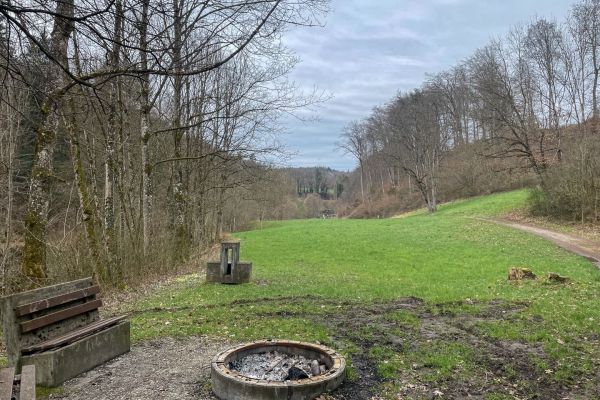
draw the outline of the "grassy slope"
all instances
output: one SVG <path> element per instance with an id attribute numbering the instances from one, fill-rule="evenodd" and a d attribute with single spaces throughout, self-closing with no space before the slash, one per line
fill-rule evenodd
<path id="1" fill-rule="evenodd" d="M 554 245 L 529 234 L 465 217 L 472 215 L 494 215 L 521 203 L 525 195 L 522 191 L 448 205 L 434 215 L 422 214 L 402 219 L 370 220 L 314 220 L 271 223 L 270 229 L 239 234 L 242 244 L 242 255 L 244 259 L 252 260 L 255 266 L 254 279 L 266 279 L 269 283 L 258 296 L 315 294 L 321 296 L 341 298 L 385 299 L 403 296 L 417 296 L 433 302 L 451 301 L 467 297 L 495 297 L 486 287 L 506 276 L 509 267 L 526 266 L 539 273 L 550 271 L 571 276 L 577 280 L 590 280 L 599 275 L 589 262 L 558 249 Z"/>
<path id="2" fill-rule="evenodd" d="M 464 309 L 451 303 L 471 297 L 479 303 L 496 298 L 531 302 L 531 306 L 510 320 L 482 322 L 478 328 L 482 335 L 494 338 L 542 343 L 549 355 L 557 360 L 556 380 L 570 383 L 577 375 L 593 371 L 597 342 L 574 345 L 580 340 L 600 334 L 596 321 L 600 320 L 600 271 L 586 260 L 562 250 L 550 243 L 527 233 L 477 220 L 476 216 L 492 216 L 521 205 L 527 196 L 525 191 L 517 191 L 446 205 L 433 215 L 418 211 L 407 218 L 374 220 L 314 220 L 271 222 L 265 230 L 240 233 L 242 258 L 253 262 L 253 284 L 240 286 L 202 285 L 197 282 L 183 283 L 133 307 L 139 310 L 159 308 L 156 312 L 134 315 L 132 322 L 133 339 L 172 335 L 207 334 L 237 340 L 248 340 L 273 337 L 328 342 L 328 329 L 302 314 L 310 308 L 312 315 L 328 316 L 336 313 L 344 302 L 363 305 L 409 296 L 422 298 L 432 305 L 443 303 L 457 311 Z M 506 282 L 508 267 L 527 266 L 540 276 L 549 271 L 570 276 L 576 283 L 572 285 L 550 285 L 544 282 Z M 532 330 L 532 320 L 538 321 Z M 548 367 L 541 361 L 540 368 Z"/>
<path id="3" fill-rule="evenodd" d="M 583 258 L 569 253 L 544 240 L 524 232 L 478 220 L 470 217 L 495 215 L 522 204 L 526 196 L 525 191 L 516 191 L 442 206 L 436 214 L 418 213 L 407 218 L 372 220 L 308 220 L 271 222 L 266 229 L 240 233 L 242 259 L 253 261 L 253 280 L 260 283 L 240 286 L 214 285 L 183 285 L 139 304 L 133 308 L 208 306 L 243 300 L 310 295 L 341 300 L 375 301 L 410 296 L 422 298 L 431 303 L 449 302 L 465 298 L 488 299 L 496 298 L 519 299 L 537 295 L 534 287 L 497 284 L 507 277 L 508 268 L 518 266 L 529 267 L 539 276 L 549 271 L 569 276 L 584 287 L 600 285 L 600 271 Z M 565 299 L 574 309 L 569 312 L 596 313 Z M 172 332 L 177 326 L 171 326 L 162 333 Z M 158 334 L 146 331 L 140 337 Z M 545 299 L 540 306 L 543 310 L 548 305 Z"/>

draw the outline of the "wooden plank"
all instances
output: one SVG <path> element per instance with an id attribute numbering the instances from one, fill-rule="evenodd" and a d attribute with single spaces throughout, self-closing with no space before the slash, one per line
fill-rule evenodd
<path id="1" fill-rule="evenodd" d="M 122 316 L 114 317 L 98 321 L 85 327 L 72 332 L 68 335 L 64 335 L 60 341 L 55 338 L 53 343 L 56 347 L 56 345 L 63 345 L 70 344 L 80 339 L 91 335 L 95 333 L 117 324 L 122 320 L 126 318 L 127 314 Z"/>
<path id="2" fill-rule="evenodd" d="M 102 305 L 102 299 L 98 299 L 85 303 L 37 318 L 20 323 L 21 333 L 25 333 L 44 326 L 67 319 L 67 318 L 87 312 L 96 309 Z"/>
<path id="3" fill-rule="evenodd" d="M 127 317 L 127 315 L 122 315 L 124 316 L 115 317 L 103 320 L 97 321 L 89 325 L 55 338 L 45 341 L 23 349 L 21 351 L 23 355 L 55 348 L 72 343 L 82 338 L 93 334 L 108 327 L 116 324 L 123 319 Z"/>
<path id="4" fill-rule="evenodd" d="M 85 337 L 116 324 L 120 321 L 127 317 L 127 314 L 122 316 L 114 317 L 98 321 L 85 327 L 78 329 L 60 337 L 47 341 L 49 345 L 53 345 L 54 346 L 59 345 L 70 344 L 84 337 Z"/>
<path id="5" fill-rule="evenodd" d="M 91 335 L 97 332 L 116 324 L 127 317 L 127 315 L 121 315 L 123 316 L 114 317 L 98 321 L 63 335 L 22 349 L 21 352 L 24 355 L 42 351 L 48 350 L 70 344 L 78 340 Z"/>
<path id="6" fill-rule="evenodd" d="M 20 400 L 36 400 L 36 390 L 35 384 L 36 380 L 35 371 L 35 365 L 27 365 L 22 367 L 20 387 Z"/>
<path id="7" fill-rule="evenodd" d="M 67 303 L 71 301 L 80 299 L 97 294 L 101 291 L 98 285 L 61 295 L 30 303 L 16 307 L 15 312 L 17 317 L 47 309 L 53 307 Z"/>
<path id="8" fill-rule="evenodd" d="M 15 369 L 11 367 L 9 368 L 4 368 L 0 370 L 0 400 L 11 400 L 12 396 L 12 391 L 14 376 Z"/>

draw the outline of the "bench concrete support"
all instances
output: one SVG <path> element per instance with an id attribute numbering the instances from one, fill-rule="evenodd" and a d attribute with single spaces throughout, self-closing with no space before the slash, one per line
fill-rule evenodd
<path id="1" fill-rule="evenodd" d="M 3 340 L 7 350 L 8 366 L 16 368 L 16 373 L 21 372 L 21 365 L 36 365 L 36 381 L 38 385 L 54 387 L 115 357 L 129 351 L 130 347 L 130 323 L 123 320 L 113 326 L 53 349 L 22 355 L 22 349 L 53 339 L 87 326 L 100 320 L 97 308 L 47 325 L 24 332 L 20 331 L 23 323 L 31 320 L 33 314 L 37 318 L 59 312 L 87 302 L 86 298 L 78 299 L 30 314 L 17 316 L 16 307 L 90 288 L 95 285 L 91 278 L 79 280 L 14 294 L 0 298 L 0 310 L 2 315 Z"/>
<path id="2" fill-rule="evenodd" d="M 119 324 L 77 341 L 64 347 L 21 357 L 19 365 L 26 365 L 32 364 L 36 366 L 36 384 L 41 386 L 52 387 L 58 386 L 64 382 L 96 367 L 130 350 L 130 321 L 123 321 Z"/>

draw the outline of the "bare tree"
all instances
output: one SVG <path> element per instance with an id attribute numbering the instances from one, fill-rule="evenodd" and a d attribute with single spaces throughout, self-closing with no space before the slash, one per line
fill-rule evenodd
<path id="1" fill-rule="evenodd" d="M 46 233 L 48 225 L 48 213 L 50 197 L 50 187 L 53 176 L 53 158 L 60 120 L 60 107 L 64 100 L 64 87 L 70 82 L 64 72 L 69 70 L 68 61 L 68 45 L 70 37 L 74 29 L 74 0 L 56 1 L 54 21 L 47 56 L 53 60 L 47 67 L 47 79 L 44 102 L 41 109 L 43 117 L 37 138 L 29 194 L 28 209 L 25 220 L 26 233 L 23 254 L 22 270 L 25 276 L 33 278 L 31 286 L 39 285 L 40 281 L 46 277 L 47 270 L 46 263 Z"/>
<path id="2" fill-rule="evenodd" d="M 570 24 L 571 34 L 577 37 L 580 43 L 579 50 L 583 60 L 588 61 L 590 66 L 592 79 L 591 91 L 592 101 L 592 111 L 595 118 L 599 118 L 600 112 L 598 106 L 598 88 L 600 73 L 600 1 L 596 0 L 584 0 L 573 5 L 570 17 Z"/>
<path id="3" fill-rule="evenodd" d="M 525 168 L 533 170 L 537 177 L 540 185 L 544 185 L 545 172 L 548 162 L 547 153 L 554 148 L 554 143 L 550 141 L 545 128 L 540 125 L 538 110 L 534 95 L 534 87 L 537 83 L 533 74 L 529 59 L 525 51 L 526 31 L 523 26 L 517 26 L 511 31 L 506 41 L 495 40 L 489 45 L 479 50 L 469 60 L 476 95 L 491 111 L 484 114 L 485 124 L 492 127 L 491 135 L 488 140 L 490 156 L 501 158 L 513 158 L 524 163 Z"/>
<path id="4" fill-rule="evenodd" d="M 449 70 L 430 76 L 426 84 L 427 87 L 435 91 L 441 98 L 440 104 L 444 113 L 448 128 L 451 129 L 451 138 L 453 146 L 458 146 L 470 143 L 478 138 L 477 132 L 471 132 L 472 128 L 471 108 L 472 98 L 471 88 L 468 82 L 468 73 L 466 65 L 461 64 Z"/>
<path id="5" fill-rule="evenodd" d="M 173 166 L 176 191 L 181 202 L 178 206 L 178 222 L 182 221 L 187 201 L 184 188 L 190 170 L 189 161 L 205 159 L 207 154 L 225 151 L 239 159 L 253 155 L 272 155 L 277 152 L 276 137 L 281 131 L 276 120 L 281 115 L 313 103 L 317 98 L 297 97 L 293 86 L 284 79 L 299 60 L 282 43 L 281 36 L 290 25 L 316 26 L 322 24 L 320 18 L 328 12 L 330 0 L 270 0 L 258 3 L 246 0 L 226 1 L 137 0 L 67 1 L 47 3 L 28 0 L 17 4 L 2 2 L 0 6 L 0 21 L 19 43 L 16 49 L 22 53 L 36 48 L 46 63 L 47 81 L 31 182 L 22 271 L 36 281 L 45 277 L 47 232 L 54 149 L 60 126 L 61 114 L 73 145 L 74 172 L 85 178 L 85 169 L 90 167 L 93 197 L 103 190 L 104 207 L 94 207 L 105 234 L 106 257 L 115 260 L 115 225 L 123 235 L 123 224 L 132 236 L 137 228 L 130 187 L 140 178 L 139 208 L 144 250 L 150 245 L 153 202 L 152 184 L 154 168 L 162 164 Z M 245 60 L 253 75 L 242 91 L 228 102 L 244 104 L 234 116 L 224 115 L 225 111 L 209 106 L 201 116 L 191 114 L 193 103 L 213 104 L 210 90 L 202 90 L 201 99 L 185 92 L 196 78 L 206 76 L 236 60 Z M 244 129 L 233 128 L 233 133 L 245 132 L 230 149 L 204 147 L 202 155 L 191 152 L 192 128 L 208 124 L 214 118 L 243 121 Z M 98 126 L 85 127 L 67 114 L 75 112 L 76 107 L 66 107 L 65 99 L 75 94 L 85 96 L 90 107 L 98 111 Z M 86 145 L 99 143 L 98 131 L 104 133 L 104 183 L 97 179 L 97 149 L 86 148 L 90 164 L 77 161 L 79 135 L 83 136 Z M 153 160 L 150 153 L 151 139 L 171 133 L 173 156 Z M 129 132 L 125 132 L 123 114 L 139 115 L 141 144 L 128 144 Z M 69 56 L 76 52 L 68 47 L 73 31 L 77 33 L 78 47 L 76 51 L 86 61 L 76 68 L 70 65 Z M 141 169 L 133 168 L 133 148 L 139 149 Z M 7 64 L 2 68 L 18 76 L 25 76 L 16 66 Z M 89 207 L 96 201 L 87 201 L 80 195 L 81 206 L 89 217 Z M 166 101 L 158 95 L 171 96 L 170 113 Z M 47 41 L 43 32 L 52 26 L 51 37 Z M 139 108 L 126 106 L 134 103 L 138 102 Z"/>
<path id="6" fill-rule="evenodd" d="M 532 90 L 534 95 L 535 114 L 539 127 L 541 140 L 545 140 L 544 135 L 551 135 L 548 141 L 552 143 L 553 150 L 555 154 L 554 158 L 546 162 L 557 162 L 560 155 L 560 146 L 561 136 L 560 127 L 563 114 L 562 106 L 565 93 L 564 87 L 559 78 L 562 73 L 563 61 L 563 36 L 557 25 L 556 21 L 548 21 L 544 19 L 536 19 L 528 26 L 526 39 L 524 44 L 527 57 L 531 60 L 530 65 L 533 82 Z"/>
<path id="7" fill-rule="evenodd" d="M 0 89 L 0 95 L 5 101 L 0 103 L 0 185 L 2 185 L 2 204 L 0 208 L 4 214 L 4 221 L 0 222 L 3 226 L 2 233 L 4 237 L 4 245 L 2 251 L 2 261 L 0 265 L 0 271 L 2 275 L 2 292 L 5 293 L 8 286 L 9 272 L 9 267 L 13 258 L 12 253 L 14 229 L 15 205 L 15 195 L 17 191 L 17 186 L 14 178 L 18 171 L 17 148 L 23 133 L 23 127 L 20 119 L 26 106 L 26 89 L 6 76 L 0 76 L 0 79 L 12 81 Z"/>
<path id="8" fill-rule="evenodd" d="M 449 138 L 448 130 L 441 125 L 439 97 L 436 92 L 423 90 L 425 91 L 415 91 L 404 95 L 400 93 L 394 101 L 390 103 L 388 110 L 389 126 L 389 143 L 393 145 L 389 147 L 388 154 L 399 161 L 406 172 L 411 176 L 420 192 L 430 212 L 435 212 L 437 208 L 437 197 L 440 162 L 447 145 Z"/>
<path id="9" fill-rule="evenodd" d="M 368 153 L 366 133 L 366 126 L 365 122 L 353 121 L 344 127 L 340 136 L 340 140 L 336 142 L 335 147 L 345 154 L 352 155 L 357 160 L 360 171 L 360 182 L 362 202 L 365 203 L 364 179 L 364 166 Z"/>

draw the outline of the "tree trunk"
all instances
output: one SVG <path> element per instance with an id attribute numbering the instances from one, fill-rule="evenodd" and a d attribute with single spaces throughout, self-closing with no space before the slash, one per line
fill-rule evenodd
<path id="1" fill-rule="evenodd" d="M 1 105 L 4 112 L 0 115 L 7 125 L 4 131 L 6 141 L 4 146 L 0 144 L 0 148 L 2 152 L 1 156 L 5 163 L 7 177 L 6 188 L 6 192 L 7 196 L 6 201 L 5 240 L 1 269 L 3 276 L 3 287 L 2 294 L 8 294 L 9 284 L 8 278 L 9 268 L 12 258 L 12 253 L 11 248 L 13 228 L 12 218 L 13 210 L 15 188 L 14 187 L 14 163 L 16 155 L 18 136 L 21 129 L 19 117 L 15 118 L 18 114 L 6 103 Z M 19 105 L 17 110 L 21 108 L 21 99 L 23 95 L 13 93 L 12 87 L 9 87 L 5 93 L 8 99 L 15 99 Z"/>
<path id="2" fill-rule="evenodd" d="M 109 259 L 109 274 L 115 273 L 117 255 L 115 233 L 115 172 L 117 169 L 116 153 L 118 123 L 117 118 L 119 105 L 118 78 L 113 76 L 109 83 L 109 111 L 106 135 L 105 185 L 104 202 L 104 238 L 105 250 Z M 113 37 L 113 46 L 112 51 L 109 55 L 108 66 L 111 69 L 117 69 L 120 63 L 121 42 L 122 4 L 120 0 L 116 1 L 116 10 Z M 101 276 L 100 278 L 104 280 L 109 276 Z"/>
<path id="3" fill-rule="evenodd" d="M 140 118 L 141 153 L 142 173 L 142 188 L 141 192 L 142 202 L 143 247 L 146 255 L 151 242 L 152 199 L 152 187 L 151 182 L 152 166 L 150 162 L 149 145 L 150 135 L 149 126 L 150 104 L 149 94 L 150 90 L 149 85 L 150 74 L 143 74 L 140 79 L 141 83 L 140 108 L 141 109 Z M 142 6 L 142 19 L 140 25 L 140 52 L 141 67 L 144 71 L 148 69 L 147 42 L 147 30 L 149 15 L 149 0 L 144 0 Z"/>
<path id="4" fill-rule="evenodd" d="M 24 276 L 30 279 L 29 287 L 38 287 L 47 275 L 46 252 L 46 240 L 48 224 L 48 214 L 51 194 L 50 192 L 53 173 L 53 158 L 58 132 L 60 107 L 63 100 L 63 93 L 59 90 L 65 85 L 66 80 L 63 68 L 68 68 L 68 44 L 70 36 L 74 29 L 74 24 L 67 18 L 74 18 L 74 0 L 62 0 L 57 2 L 53 30 L 50 37 L 50 47 L 49 52 L 55 60 L 49 62 L 47 69 L 47 81 L 45 89 L 45 97 L 41 109 L 42 113 L 40 127 L 38 131 L 34 153 L 34 161 L 32 169 L 28 205 L 25 220 L 25 233 L 23 253 L 22 272 Z"/>
<path id="5" fill-rule="evenodd" d="M 106 139 L 105 172 L 104 203 L 104 243 L 105 249 L 110 259 L 115 255 L 114 246 L 114 190 L 115 178 L 114 180 L 115 162 L 114 158 L 115 150 L 115 131 L 114 120 L 109 119 Z M 114 101 L 111 97 L 110 102 Z"/>
<path id="6" fill-rule="evenodd" d="M 76 119 L 75 102 L 72 96 L 68 99 L 70 115 L 67 124 L 67 129 L 69 134 L 71 155 L 72 163 L 80 205 L 82 209 L 83 219 L 90 255 L 95 266 L 93 274 L 95 281 L 99 283 L 105 278 L 106 270 L 101 259 L 97 238 L 96 231 L 97 226 L 95 217 L 96 213 L 88 191 L 81 154 L 79 142 L 78 126 Z"/>
<path id="7" fill-rule="evenodd" d="M 363 176 L 364 176 L 363 166 L 362 161 L 359 160 L 360 172 L 360 176 L 361 192 L 363 205 L 365 203 L 364 186 L 363 180 L 364 180 Z"/>
<path id="8" fill-rule="evenodd" d="M 181 122 L 182 116 L 182 107 L 183 77 L 177 73 L 174 77 L 173 108 L 173 128 L 174 150 L 174 173 L 173 196 L 175 208 L 175 224 L 176 246 L 175 253 L 179 261 L 183 262 L 187 261 L 189 249 L 188 230 L 185 217 L 186 194 L 184 190 L 182 163 L 178 160 L 183 157 L 182 148 L 183 131 Z M 180 0 L 173 0 L 174 24 L 174 34 L 172 54 L 172 59 L 175 71 L 180 71 L 182 68 L 182 19 L 180 5 Z"/>
<path id="9" fill-rule="evenodd" d="M 599 80 L 600 68 L 598 65 L 598 49 L 594 46 L 596 41 L 592 41 L 592 51 L 593 71 L 594 79 L 593 77 L 592 98 L 592 102 L 593 116 L 596 121 L 600 116 L 600 112 L 598 108 L 597 95 L 598 86 Z"/>

